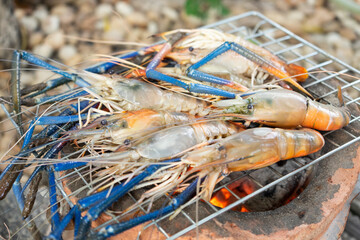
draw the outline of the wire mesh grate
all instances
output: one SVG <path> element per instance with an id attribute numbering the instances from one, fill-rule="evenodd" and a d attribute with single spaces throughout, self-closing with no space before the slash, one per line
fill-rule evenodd
<path id="1" fill-rule="evenodd" d="M 352 67 L 330 55 L 284 28 L 257 12 L 249 12 L 244 14 L 221 21 L 204 27 L 216 29 L 225 32 L 240 36 L 274 53 L 279 57 L 288 63 L 294 63 L 306 67 L 309 72 L 309 77 L 303 85 L 313 96 L 323 102 L 336 105 L 338 102 L 336 95 L 339 86 L 341 86 L 346 105 L 351 109 L 360 107 L 360 72 Z M 164 221 L 168 219 L 170 214 L 162 217 L 149 223 L 141 229 L 144 230 L 154 225 L 165 238 L 172 239 L 179 237 L 212 219 L 241 204 L 258 194 L 272 187 L 290 177 L 306 169 L 338 151 L 342 150 L 348 146 L 360 140 L 360 136 L 356 130 L 360 125 L 360 116 L 358 112 L 352 111 L 350 123 L 347 127 L 336 131 L 331 131 L 324 134 L 328 151 L 323 152 L 321 156 L 316 158 L 295 159 L 293 160 L 297 167 L 294 171 L 284 175 L 272 167 L 267 167 L 265 171 L 272 171 L 277 177 L 277 179 L 265 185 L 253 177 L 252 173 L 262 169 L 243 172 L 238 174 L 238 177 L 227 182 L 218 184 L 215 191 L 225 187 L 238 200 L 224 208 L 218 208 L 207 202 L 213 212 L 206 217 L 198 220 L 194 216 L 190 216 L 186 211 L 187 206 L 197 203 L 193 201 L 185 204 L 179 214 L 185 217 L 188 222 L 185 228 L 179 230 L 175 233 L 170 233 L 162 226 Z M 258 185 L 259 189 L 242 198 L 233 193 L 228 187 L 231 183 L 245 177 L 251 178 L 254 183 Z M 61 193 L 72 207 L 69 197 L 62 188 L 61 180 L 65 177 L 73 178 L 80 177 L 86 189 L 91 190 L 91 183 L 82 176 L 82 171 L 88 167 L 84 167 L 75 170 L 68 174 L 57 178 L 57 185 Z M 98 229 L 103 226 L 121 221 L 123 216 L 120 214 L 107 213 L 111 215 L 111 219 L 97 228 Z M 148 209 L 145 202 L 138 209 L 134 209 L 133 212 L 140 211 L 138 212 L 146 213 Z M 131 193 L 127 197 L 135 202 L 138 198 Z M 168 196 L 164 196 L 169 202 L 171 198 Z M 71 194 L 78 194 L 74 192 Z"/>

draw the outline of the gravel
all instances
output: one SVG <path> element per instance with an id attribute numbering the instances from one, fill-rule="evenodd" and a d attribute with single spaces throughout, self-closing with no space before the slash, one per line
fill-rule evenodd
<path id="1" fill-rule="evenodd" d="M 210 9 L 207 19 L 201 19 L 186 14 L 184 5 L 186 0 L 174 1 L 159 0 L 155 1 L 144 1 L 140 0 L 128 1 L 104 0 L 53 1 L 42 1 L 28 0 L 15 10 L 15 14 L 24 31 L 23 42 L 28 50 L 44 53 L 55 60 L 61 60 L 66 59 L 67 62 L 75 62 L 71 58 L 86 59 L 93 53 L 108 54 L 124 48 L 115 44 L 110 47 L 104 47 L 101 52 L 82 47 L 84 45 L 92 45 L 92 43 L 67 38 L 67 36 L 95 40 L 120 41 L 129 41 L 149 43 L 154 40 L 148 36 L 158 33 L 179 28 L 195 28 L 231 16 L 254 10 L 258 11 L 314 44 L 319 46 L 327 52 L 357 68 L 360 68 L 359 53 L 353 49 L 359 49 L 360 17 L 332 4 L 332 1 L 291 1 L 287 0 L 273 1 L 259 1 L 247 0 L 243 1 L 223 0 L 223 4 L 229 8 L 230 12 L 228 16 L 223 16 L 214 9 Z M 78 49 L 86 49 L 86 51 L 77 50 L 77 54 L 67 57 L 59 56 L 65 52 L 61 48 L 66 45 L 72 45 Z M 49 4 L 38 4 L 44 2 Z M 38 47 L 45 44 L 45 47 Z M 39 3 L 34 5 L 30 3 Z"/>

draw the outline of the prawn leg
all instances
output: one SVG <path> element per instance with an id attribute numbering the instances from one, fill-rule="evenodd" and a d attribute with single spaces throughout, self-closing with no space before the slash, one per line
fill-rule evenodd
<path id="1" fill-rule="evenodd" d="M 62 162 L 54 164 L 54 167 L 55 171 L 64 171 L 72 169 L 79 167 L 85 166 L 88 163 L 86 162 L 72 161 L 68 161 L 66 162 Z"/>
<path id="2" fill-rule="evenodd" d="M 24 153 L 20 152 L 17 157 L 15 157 L 0 175 L 0 200 L 4 199 L 14 183 L 19 176 L 19 175 L 25 167 L 25 164 L 21 164 L 20 161 L 21 163 L 23 157 L 27 157 L 30 153 Z M 31 140 L 35 126 L 34 122 L 33 120 L 30 124 L 30 128 L 26 134 L 24 140 L 22 147 L 23 150 L 27 147 Z"/>
<path id="3" fill-rule="evenodd" d="M 50 124 L 52 125 L 42 130 L 38 135 L 47 136 L 55 136 L 55 139 L 62 131 L 63 128 L 65 130 L 71 126 L 60 124 L 61 123 L 66 123 L 74 121 L 78 121 L 78 118 L 71 115 L 66 117 L 67 114 L 72 114 L 73 110 L 67 109 L 60 114 L 66 116 L 62 116 L 54 122 L 51 118 L 49 122 L 48 116 L 33 120 L 30 124 L 29 129 L 25 135 L 22 150 L 10 163 L 0 175 L 0 198 L 3 199 L 12 187 L 20 208 L 25 219 L 29 216 L 32 207 L 35 200 L 36 192 L 40 180 L 37 174 L 43 170 L 42 166 L 36 168 L 24 186 L 24 188 L 21 187 L 20 180 L 22 176 L 22 170 L 26 167 L 26 163 L 21 163 L 23 158 L 28 156 L 32 153 L 38 155 L 34 149 L 29 149 L 29 145 L 32 139 L 34 129 L 38 122 L 42 124 Z M 65 140 L 52 147 L 46 154 L 44 158 L 52 158 L 63 148 Z M 33 195 L 29 197 L 27 196 L 24 202 L 24 191 L 34 179 L 36 182 L 31 184 L 31 189 L 28 191 Z M 49 172 L 49 183 L 56 181 L 50 177 L 52 177 L 51 172 Z M 56 213 L 54 217 L 55 227 L 57 224 L 57 217 Z M 54 193 L 54 187 L 49 191 Z M 56 206 L 52 207 L 54 214 L 56 211 L 54 210 Z M 77 110 L 77 104 L 73 106 Z M 84 107 L 82 103 L 80 106 Z M 47 171 L 53 171 L 52 169 Z M 51 186 L 54 184 L 48 184 Z"/>
<path id="4" fill-rule="evenodd" d="M 89 196 L 83 198 L 79 200 L 78 200 L 77 204 L 72 207 L 69 212 L 65 215 L 63 219 L 60 223 L 57 228 L 53 230 L 51 234 L 46 238 L 51 239 L 58 239 L 60 238 L 63 231 L 73 218 L 75 218 L 75 231 L 74 233 L 76 237 L 78 234 L 78 226 L 81 220 L 81 212 L 97 204 L 104 199 L 109 195 L 110 196 L 120 188 L 124 185 L 123 184 L 119 184 L 112 189 L 110 193 L 107 189 Z M 80 218 L 77 220 L 78 216 Z"/>
<path id="5" fill-rule="evenodd" d="M 55 124 L 58 123 L 69 123 L 75 121 L 79 121 L 79 118 L 74 115 L 78 110 L 80 107 L 80 110 L 84 110 L 88 105 L 88 101 L 82 101 L 84 102 L 80 102 L 80 105 L 76 104 L 70 106 L 73 108 L 67 108 L 60 113 L 57 117 L 59 118 L 58 121 L 55 117 L 51 116 L 46 116 L 44 119 L 44 116 L 43 116 L 37 119 L 39 120 L 40 119 L 43 124 L 41 125 L 50 125 L 45 128 L 39 133 L 32 138 L 32 141 L 47 137 L 53 136 L 57 131 L 61 129 L 62 125 L 60 124 Z M 81 118 L 82 118 L 86 115 L 84 115 L 80 114 Z M 47 119 L 51 119 L 54 121 L 47 121 Z"/>
<path id="6" fill-rule="evenodd" d="M 29 88 L 21 90 L 21 95 L 24 95 L 31 94 L 25 98 L 31 98 L 37 96 L 57 87 L 68 83 L 74 80 L 68 76 L 64 76 L 62 77 L 50 80 L 45 83 L 41 83 Z M 106 72 L 113 67 L 116 66 L 117 62 L 102 62 L 104 63 L 97 64 L 84 69 L 86 71 L 98 74 L 104 73 Z M 122 59 L 127 59 L 135 57 L 139 55 L 141 51 L 141 50 L 137 51 L 131 52 L 130 53 L 123 55 L 117 57 L 117 58 Z"/>
<path id="7" fill-rule="evenodd" d="M 62 101 L 73 99 L 87 95 L 88 95 L 88 92 L 84 90 L 80 90 L 65 94 L 62 93 L 62 94 L 47 96 L 45 96 L 39 99 L 35 99 L 31 98 L 28 96 L 22 99 L 21 101 L 22 105 L 29 106 L 33 106 L 46 103 L 53 103 L 57 102 Z"/>
<path id="8" fill-rule="evenodd" d="M 49 194 L 50 202 L 51 222 L 51 228 L 54 229 L 60 224 L 60 216 L 58 210 L 58 206 L 56 188 L 55 181 L 55 177 L 52 165 L 47 167 L 49 186 Z"/>
<path id="9" fill-rule="evenodd" d="M 36 194 L 38 191 L 39 185 L 42 178 L 42 174 L 41 173 L 45 166 L 41 166 L 36 168 L 27 181 L 23 187 L 21 191 L 21 195 L 24 199 L 24 205 L 24 206 L 22 210 L 22 215 L 24 219 L 28 218 L 35 202 L 36 198 Z M 29 190 L 27 194 L 24 198 L 24 191 L 29 185 Z"/>
<path id="10" fill-rule="evenodd" d="M 13 185 L 13 192 L 15 196 L 16 201 L 17 200 L 20 211 L 23 211 L 24 207 L 24 203 L 23 197 L 22 193 L 21 195 L 22 189 L 20 181 L 21 177 L 22 174 L 20 174 Z M 34 222 L 31 221 L 25 218 L 25 223 L 26 221 L 27 228 L 31 234 L 34 240 L 35 239 L 42 239 L 40 232 L 34 223 Z"/>
<path id="11" fill-rule="evenodd" d="M 46 239 L 55 239 L 53 240 L 61 239 L 61 236 L 63 232 L 72 219 L 75 218 L 75 237 L 77 234 L 78 224 L 80 220 L 81 216 L 81 212 L 78 207 L 79 206 L 75 205 L 70 210 L 63 218 L 59 224 L 56 228 L 52 230 L 52 232 L 48 237 L 47 235 Z"/>
<path id="12" fill-rule="evenodd" d="M 60 216 L 58 210 L 57 198 L 55 180 L 54 167 L 50 165 L 51 166 L 47 166 L 47 170 L 49 179 L 49 190 L 50 202 L 51 218 L 51 222 L 52 230 L 56 229 L 56 228 L 60 223 Z M 68 142 L 70 140 L 65 140 L 60 142 L 55 145 L 47 152 L 45 156 L 44 155 L 45 160 L 48 159 L 54 158 L 64 147 Z M 76 125 L 75 127 L 72 128 L 76 128 Z"/>
<path id="13" fill-rule="evenodd" d="M 200 93 L 221 96 L 229 98 L 235 98 L 235 94 L 230 92 L 213 87 L 201 84 L 193 83 L 188 84 L 175 78 L 166 75 L 156 70 L 157 66 L 159 65 L 161 61 L 171 50 L 173 44 L 183 37 L 183 34 L 178 34 L 169 40 L 156 55 L 146 68 L 146 77 L 153 79 L 159 80 L 160 81 L 164 81 L 180 87 L 189 91 L 190 92 Z"/>
<path id="14" fill-rule="evenodd" d="M 26 151 L 26 153 L 20 153 L 18 158 L 13 159 L 11 162 L 0 175 L 0 199 L 4 199 L 13 184 L 15 180 L 24 168 L 25 168 L 26 164 L 21 164 L 22 158 L 27 157 L 31 151 Z M 33 121 L 30 124 L 30 128 L 26 135 L 24 140 L 23 149 L 27 150 L 26 149 L 30 142 L 34 129 L 36 125 L 52 125 L 56 126 L 60 128 L 59 125 L 77 121 L 79 121 L 79 115 L 71 115 L 69 116 L 57 116 L 55 117 L 45 116 Z M 45 156 L 45 158 L 51 158 L 57 154 L 63 147 L 68 141 L 62 141 L 54 146 L 49 150 Z M 26 183 L 23 190 L 21 192 L 21 196 L 26 188 L 35 177 L 43 168 L 39 167 L 34 170 L 34 171 L 29 179 Z M 59 135 L 60 132 L 56 133 L 56 132 L 45 130 L 42 131 L 46 131 L 48 136 L 55 135 Z M 81 115 L 82 118 L 86 117 L 85 115 Z M 44 135 L 41 131 L 39 134 Z"/>
<path id="15" fill-rule="evenodd" d="M 101 234 L 94 235 L 95 233 L 91 232 L 86 233 L 86 235 L 81 234 L 82 235 L 78 235 L 79 230 L 77 226 L 77 217 L 81 217 L 80 213 L 90 207 L 97 208 L 99 204 L 99 202 L 103 201 L 106 196 L 109 195 L 108 198 L 113 198 L 120 189 L 121 192 L 124 185 L 122 184 L 116 186 L 112 189 L 110 195 L 108 190 L 104 190 L 100 192 L 82 199 L 78 200 L 77 204 L 71 208 L 67 215 L 63 219 L 57 229 L 53 230 L 53 232 L 46 238 L 51 239 L 59 239 L 62 233 L 71 220 L 71 219 L 75 218 L 75 238 L 80 239 L 88 237 L 96 239 L 100 238 L 101 239 L 106 238 L 124 231 L 135 226 L 145 222 L 165 215 L 174 211 L 190 198 L 195 192 L 197 184 L 197 179 L 186 190 L 173 200 L 169 206 L 145 215 L 117 225 L 111 225 L 118 230 L 110 235 L 108 227 L 104 228 Z M 142 177 L 141 178 L 143 179 L 151 174 L 157 170 L 153 169 Z M 144 171 L 145 173 L 150 167 Z M 173 159 L 174 161 L 179 159 Z M 81 232 L 84 229 L 80 229 Z"/>
<path id="16" fill-rule="evenodd" d="M 0 182 L 1 190 L 1 197 L 4 198 L 12 186 L 13 191 L 21 212 L 23 212 L 24 218 L 28 224 L 28 228 L 32 234 L 37 239 L 41 239 L 39 232 L 36 227 L 31 221 L 27 220 L 28 215 L 29 216 L 33 203 L 35 199 L 34 195 L 32 198 L 24 200 L 24 192 L 25 188 L 29 185 L 30 181 L 22 188 L 20 181 L 22 174 L 22 169 L 27 165 L 23 164 L 20 164 L 21 159 L 15 158 L 6 168 L 2 173 Z M 22 148 L 24 150 L 26 150 L 31 140 L 35 126 L 34 120 L 30 123 L 30 127 L 25 136 L 24 141 Z M 40 166 L 37 171 L 36 169 L 29 179 L 30 180 L 33 180 L 41 170 Z M 19 157 L 27 157 L 30 153 L 28 150 L 27 152 L 19 154 Z M 37 189 L 38 183 L 33 183 L 35 184 L 34 189 Z"/>
<path id="17" fill-rule="evenodd" d="M 58 205 L 55 180 L 54 170 L 53 166 L 50 165 L 46 167 L 44 166 L 37 167 L 32 174 L 29 179 L 25 184 L 23 189 L 21 190 L 20 194 L 23 199 L 23 193 L 25 189 L 34 178 L 39 182 L 40 180 L 38 176 L 41 171 L 46 170 L 48 174 L 49 193 L 50 203 L 51 221 L 52 231 L 60 224 L 60 216 L 58 210 Z M 29 215 L 36 196 L 36 192 L 35 192 L 30 189 L 28 193 L 34 195 L 31 197 L 27 197 L 24 205 L 24 200 L 20 200 L 22 201 L 22 211 L 25 219 Z M 48 159 L 53 158 L 61 151 L 68 141 L 67 140 L 59 142 L 55 145 L 45 154 L 44 159 Z M 35 186 L 33 188 L 37 189 L 39 183 L 34 183 Z M 26 208 L 23 208 L 25 204 Z"/>
<path id="18" fill-rule="evenodd" d="M 22 59 L 37 66 L 39 66 L 52 71 L 63 76 L 64 78 L 74 82 L 81 87 L 86 87 L 91 85 L 76 74 L 72 74 L 62 70 L 46 62 L 27 52 L 15 50 L 13 53 L 13 67 L 14 71 L 11 78 L 12 84 L 11 90 L 12 94 L 13 110 L 16 115 L 15 121 L 19 130 L 20 134 L 23 135 L 23 130 L 21 124 L 22 115 L 21 112 L 21 105 L 23 101 L 27 105 L 32 105 L 52 100 L 53 101 L 57 101 L 66 99 L 77 96 L 80 94 L 68 94 L 56 96 L 46 97 L 38 102 L 35 102 L 28 99 L 21 99 L 20 82 L 20 70 L 19 66 Z M 53 88 L 59 85 L 54 84 L 50 81 L 48 82 Z M 44 84 L 40 84 L 42 89 L 45 90 Z M 84 95 L 86 91 L 81 91 L 80 95 Z M 30 91 L 25 91 L 26 94 Z M 31 91 L 35 89 L 32 87 Z"/>
<path id="19" fill-rule="evenodd" d="M 125 194 L 133 187 L 141 181 L 155 172 L 160 168 L 167 165 L 166 164 L 162 165 L 159 164 L 148 167 L 143 173 L 130 181 L 126 185 L 120 184 L 113 188 L 109 194 L 109 190 L 104 190 L 79 200 L 78 200 L 77 204 L 72 207 L 67 215 L 65 216 L 56 229 L 53 229 L 52 233 L 47 237 L 50 239 L 59 239 L 63 231 L 69 223 L 71 219 L 75 217 L 75 237 L 79 239 L 86 237 L 86 235 L 90 228 L 90 226 L 84 226 L 84 219 L 78 220 L 77 219 L 80 215 L 81 212 L 87 209 L 95 209 L 99 207 L 99 205 L 108 204 L 100 211 L 99 215 L 110 205 L 119 198 Z M 167 162 L 172 162 L 179 161 L 179 159 L 172 159 Z M 106 203 L 102 203 L 105 198 L 108 199 Z M 61 171 L 64 169 L 60 169 Z"/>
<path id="20" fill-rule="evenodd" d="M 26 134 L 25 133 L 24 141 L 22 147 L 22 152 L 19 153 L 17 157 L 13 158 L 8 165 L 0 175 L 0 200 L 4 198 L 7 194 L 11 188 L 15 181 L 26 165 L 25 163 L 20 163 L 24 160 L 21 159 L 28 157 L 32 151 L 28 151 L 28 146 L 32 139 L 33 133 L 36 125 L 51 125 L 53 129 L 49 128 L 46 128 L 37 135 L 48 137 L 56 133 L 56 129 L 60 129 L 60 125 L 64 124 L 71 122 L 79 121 L 79 116 L 77 115 L 67 115 L 69 114 L 73 114 L 74 110 L 66 109 L 60 115 L 55 117 L 49 116 L 44 116 L 37 119 L 32 120 L 32 121 Z M 80 107 L 83 108 L 88 104 L 80 103 Z M 77 109 L 77 104 L 73 106 L 76 111 Z M 81 117 L 86 118 L 85 114 L 80 116 Z"/>
<path id="21" fill-rule="evenodd" d="M 25 51 L 19 51 L 17 50 L 13 52 L 17 59 L 21 59 L 40 67 L 42 67 L 62 76 L 74 82 L 81 87 L 88 87 L 91 85 L 75 73 L 69 73 L 58 68 L 48 63 L 33 55 L 32 54 Z"/>
<path id="22" fill-rule="evenodd" d="M 312 98 L 312 95 L 300 85 L 295 81 L 286 73 L 275 66 L 269 61 L 259 55 L 240 45 L 236 43 L 232 42 L 225 42 L 209 54 L 199 61 L 191 66 L 187 70 L 187 76 L 202 81 L 212 81 L 215 83 L 225 85 L 231 87 L 235 84 L 231 81 L 226 80 L 209 74 L 204 73 L 198 70 L 199 68 L 220 55 L 228 51 L 233 51 L 251 61 L 257 64 L 262 68 L 268 72 L 282 79 L 292 86 L 297 90 L 306 95 Z M 248 89 L 244 88 L 239 90 L 245 91 Z M 241 87 L 240 85 L 236 87 Z"/>
<path id="23" fill-rule="evenodd" d="M 162 167 L 167 166 L 167 164 L 155 164 L 148 167 L 141 173 L 135 177 L 126 184 L 112 192 L 110 196 L 104 200 L 100 204 L 90 208 L 86 214 L 81 220 L 78 231 L 78 236 L 74 236 L 78 239 L 85 239 L 89 233 L 91 225 L 91 221 L 96 220 L 100 215 L 102 213 L 110 206 L 116 201 L 123 196 L 130 190 L 139 183 L 147 177 L 151 175 L 155 172 Z M 180 161 L 180 158 L 172 159 L 170 160 L 162 162 L 165 163 Z"/>
<path id="24" fill-rule="evenodd" d="M 32 138 L 33 132 L 36 125 L 55 125 L 59 128 L 58 124 L 62 124 L 79 121 L 80 118 L 86 118 L 87 114 L 81 114 L 79 119 L 79 115 L 61 116 L 43 116 L 37 119 L 33 120 L 30 124 L 30 128 L 25 136 L 23 145 L 22 149 L 26 149 Z M 18 174 L 25 166 L 25 164 L 16 164 L 21 162 L 21 158 L 27 157 L 29 154 L 28 150 L 27 153 L 20 153 L 17 158 L 14 158 L 11 162 L 0 175 L 0 185 L 2 190 L 6 186 L 13 184 L 8 181 L 13 181 L 11 175 L 16 175 L 15 178 L 16 178 Z M 46 130 L 47 136 L 51 136 L 54 132 Z M 3 193 L 4 194 L 0 194 L 0 200 L 7 195 Z M 41 131 L 39 135 L 44 135 Z M 1 182 L 6 180 L 6 183 Z"/>
<path id="25" fill-rule="evenodd" d="M 25 219 L 29 215 L 32 209 L 31 209 L 35 201 L 36 194 L 36 189 L 38 188 L 38 184 L 41 178 L 40 172 L 46 170 L 48 174 L 49 194 L 50 202 L 51 222 L 52 230 L 56 229 L 59 225 L 61 221 L 60 222 L 60 217 L 58 209 L 58 205 L 56 188 L 54 170 L 53 166 L 50 165 L 46 167 L 44 166 L 37 167 L 32 174 L 29 179 L 25 184 L 21 192 L 23 198 L 23 193 L 25 189 L 28 185 L 32 186 L 35 190 L 29 189 L 28 195 L 31 194 L 33 195 L 29 197 L 26 197 L 25 206 L 26 208 L 23 207 L 22 213 Z M 63 148 L 66 145 L 68 141 L 65 140 L 60 142 L 55 145 L 48 151 L 44 157 L 46 161 L 46 159 L 54 158 Z M 33 181 L 35 178 L 36 182 Z M 61 239 L 60 237 L 56 239 Z"/>
<path id="26" fill-rule="evenodd" d="M 17 124 L 17 128 L 19 131 L 20 136 L 22 136 L 24 132 L 22 125 L 21 126 L 22 120 L 21 108 L 20 91 L 20 59 L 21 61 L 20 55 L 15 52 L 13 54 L 12 68 L 13 70 L 11 78 L 11 89 L 13 108 L 13 113 L 16 117 L 15 118 L 15 123 Z"/>
<path id="27" fill-rule="evenodd" d="M 171 203 L 167 206 L 158 210 L 152 212 L 135 218 L 128 221 L 110 225 L 102 228 L 97 232 L 93 232 L 89 237 L 92 239 L 106 239 L 110 237 L 125 231 L 133 227 L 146 222 L 152 220 L 159 218 L 173 212 L 192 197 L 196 192 L 196 190 L 199 179 L 198 178 L 190 184 L 183 192 L 176 197 L 172 199 Z"/>

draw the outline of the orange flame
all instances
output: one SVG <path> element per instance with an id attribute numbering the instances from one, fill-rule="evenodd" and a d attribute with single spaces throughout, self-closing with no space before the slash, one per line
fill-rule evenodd
<path id="1" fill-rule="evenodd" d="M 228 189 L 222 188 L 214 194 L 210 201 L 213 205 L 218 207 L 223 208 L 229 205 L 230 203 L 229 198 L 231 197 L 231 193 L 227 190 Z"/>
<path id="2" fill-rule="evenodd" d="M 223 208 L 237 201 L 238 197 L 242 198 L 257 190 L 259 187 L 251 180 L 247 178 L 243 178 L 239 180 L 227 185 L 227 188 L 223 188 L 218 191 L 214 193 L 210 201 L 211 204 L 218 207 Z M 284 206 L 296 198 L 306 188 L 302 187 L 293 192 L 283 203 Z M 253 210 L 247 208 L 246 203 L 235 207 L 231 210 L 243 212 L 249 212 Z"/>
<path id="3" fill-rule="evenodd" d="M 240 180 L 230 184 L 227 186 L 230 191 L 225 188 L 223 188 L 213 194 L 213 196 L 210 201 L 213 205 L 218 207 L 223 208 L 237 201 L 237 198 L 230 192 L 232 192 L 241 198 L 246 196 L 256 190 L 255 184 L 246 179 L 242 179 Z M 232 209 L 238 211 L 243 212 L 249 212 L 249 211 L 244 205 L 239 206 Z"/>

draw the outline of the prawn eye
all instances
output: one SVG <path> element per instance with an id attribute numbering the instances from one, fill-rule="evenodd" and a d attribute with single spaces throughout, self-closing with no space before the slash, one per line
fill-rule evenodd
<path id="1" fill-rule="evenodd" d="M 125 139 L 124 141 L 124 145 L 130 145 L 131 142 L 130 139 Z"/>
<path id="2" fill-rule="evenodd" d="M 104 119 L 103 120 L 102 119 L 100 123 L 103 127 L 104 126 L 108 124 L 108 121 Z"/>
<path id="3" fill-rule="evenodd" d="M 195 49 L 194 48 L 190 46 L 188 50 L 191 52 Z"/>
<path id="4" fill-rule="evenodd" d="M 122 121 L 120 125 L 121 128 L 128 128 L 128 124 L 127 121 Z"/>
<path id="5" fill-rule="evenodd" d="M 247 109 L 252 110 L 253 109 L 253 105 L 251 104 L 250 103 L 247 107 Z"/>
<path id="6" fill-rule="evenodd" d="M 110 69 L 108 72 L 108 74 L 112 75 L 116 72 L 115 71 L 114 69 Z"/>
<path id="7" fill-rule="evenodd" d="M 217 150 L 220 152 L 224 150 L 225 150 L 225 146 L 224 145 L 220 145 L 222 146 L 219 146 Z"/>

